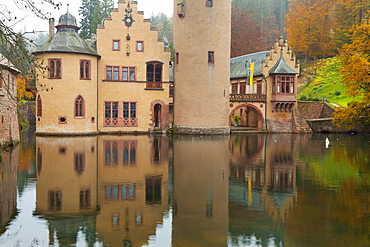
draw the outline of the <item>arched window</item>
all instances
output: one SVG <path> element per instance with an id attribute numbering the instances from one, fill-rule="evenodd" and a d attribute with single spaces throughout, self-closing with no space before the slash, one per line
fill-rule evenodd
<path id="1" fill-rule="evenodd" d="M 42 117 L 42 102 L 41 97 L 42 96 L 38 95 L 37 100 L 37 117 Z"/>
<path id="2" fill-rule="evenodd" d="M 147 66 L 147 81 L 150 82 L 162 82 L 162 63 L 148 63 Z"/>
<path id="3" fill-rule="evenodd" d="M 84 99 L 83 98 L 80 94 L 75 100 L 75 117 L 84 117 L 85 113 Z"/>
<path id="4" fill-rule="evenodd" d="M 156 62 L 148 62 L 147 65 L 147 88 L 162 88 L 162 73 L 163 63 L 162 63 L 158 61 L 154 61 Z"/>

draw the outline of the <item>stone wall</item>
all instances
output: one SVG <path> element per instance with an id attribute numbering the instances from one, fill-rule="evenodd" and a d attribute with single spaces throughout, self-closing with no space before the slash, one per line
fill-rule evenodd
<path id="1" fill-rule="evenodd" d="M 292 127 L 293 127 L 291 119 L 266 119 L 267 129 L 268 132 L 275 133 L 292 133 Z"/>
<path id="2" fill-rule="evenodd" d="M 332 121 L 332 118 L 325 118 L 321 119 L 315 119 L 307 120 L 308 124 L 314 132 L 370 132 L 370 126 L 359 126 L 352 128 L 348 129 L 341 127 L 336 126 Z"/>

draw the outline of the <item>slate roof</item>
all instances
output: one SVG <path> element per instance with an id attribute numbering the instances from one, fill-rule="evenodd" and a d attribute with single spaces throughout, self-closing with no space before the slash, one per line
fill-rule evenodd
<path id="1" fill-rule="evenodd" d="M 247 77 L 247 73 L 248 73 L 246 66 L 246 61 L 255 63 L 254 74 L 256 76 L 261 75 L 262 71 L 262 61 L 266 61 L 266 55 L 270 54 L 270 51 L 264 51 L 262 52 L 254 53 L 236 57 L 230 59 L 230 78 L 238 78 Z"/>
<path id="2" fill-rule="evenodd" d="M 298 72 L 289 66 L 286 61 L 282 58 L 280 58 L 277 63 L 273 66 L 269 72 L 269 74 L 299 74 L 299 72 Z"/>
<path id="3" fill-rule="evenodd" d="M 53 38 L 46 43 L 43 47 L 34 53 L 55 52 L 61 52 L 80 53 L 84 54 L 97 55 L 96 49 L 78 35 L 77 31 L 80 29 L 77 27 L 76 18 L 67 11 L 67 13 L 61 16 L 60 16 L 58 25 L 56 27 L 57 31 Z"/>

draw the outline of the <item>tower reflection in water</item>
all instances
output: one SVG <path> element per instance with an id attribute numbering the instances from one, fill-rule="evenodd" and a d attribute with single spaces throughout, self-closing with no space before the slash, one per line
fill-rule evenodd
<path id="1" fill-rule="evenodd" d="M 171 214 L 173 224 L 164 229 L 168 241 L 164 244 L 156 242 L 158 246 L 248 246 L 258 242 L 263 245 L 270 244 L 281 245 L 284 241 L 283 224 L 296 202 L 296 177 L 295 144 L 297 135 L 281 135 L 207 136 L 175 136 L 171 139 L 164 137 L 140 136 L 115 136 L 73 137 L 54 138 L 50 137 L 37 137 L 36 142 L 37 191 L 36 214 L 48 220 L 50 245 L 71 245 L 81 242 L 90 247 L 97 244 L 115 246 L 148 246 L 155 235 L 159 224 L 163 224 L 164 216 Z"/>
<path id="2" fill-rule="evenodd" d="M 73 244 L 79 241 L 85 242 L 89 246 L 93 246 L 97 242 L 114 246 L 140 246 L 148 242 L 149 235 L 154 235 L 157 223 L 161 222 L 164 212 L 169 209 L 168 200 L 168 140 L 164 138 L 151 138 L 147 136 L 102 136 L 96 137 L 53 138 L 37 137 L 36 141 L 37 171 L 37 193 L 36 214 L 42 215 L 49 221 L 49 245 L 58 244 L 62 245 Z"/>

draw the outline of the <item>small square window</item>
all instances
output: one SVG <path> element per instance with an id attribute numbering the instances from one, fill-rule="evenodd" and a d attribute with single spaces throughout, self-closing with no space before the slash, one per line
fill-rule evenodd
<path id="1" fill-rule="evenodd" d="M 143 52 L 144 50 L 144 42 L 142 41 L 137 41 L 137 52 Z"/>
<path id="2" fill-rule="evenodd" d="M 115 51 L 119 51 L 120 49 L 120 41 L 118 40 L 113 40 L 113 50 Z"/>
<path id="3" fill-rule="evenodd" d="M 213 7 L 213 1 L 211 0 L 206 0 L 206 7 Z"/>

